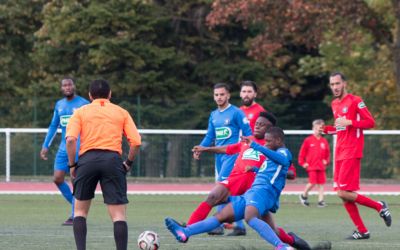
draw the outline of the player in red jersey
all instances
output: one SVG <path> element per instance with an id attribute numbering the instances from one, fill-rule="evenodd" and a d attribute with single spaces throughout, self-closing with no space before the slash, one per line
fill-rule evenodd
<path id="1" fill-rule="evenodd" d="M 245 114 L 247 118 L 249 121 L 251 130 L 254 131 L 254 129 L 255 123 L 260 113 L 261 112 L 265 112 L 266 110 L 259 104 L 255 102 L 255 99 L 257 95 L 257 86 L 255 82 L 251 81 L 243 81 L 240 86 L 241 86 L 240 96 L 243 104 L 240 108 Z"/>
<path id="2" fill-rule="evenodd" d="M 363 222 L 358 210 L 357 204 L 365 206 L 376 210 L 383 219 L 386 225 L 390 228 L 392 219 L 386 202 L 382 201 L 375 201 L 367 197 L 356 192 L 359 188 L 360 177 L 361 159 L 363 155 L 364 138 L 362 130 L 372 128 L 376 125 L 374 119 L 362 99 L 358 96 L 347 93 L 346 87 L 347 83 L 343 74 L 336 72 L 330 75 L 330 87 L 335 98 L 331 105 L 335 121 L 335 126 L 325 126 L 324 133 L 337 133 L 337 139 L 335 153 L 334 186 L 338 196 L 343 200 L 344 206 L 357 229 L 348 239 L 367 239 L 371 236 Z"/>
<path id="3" fill-rule="evenodd" d="M 317 185 L 319 190 L 318 203 L 318 207 L 325 207 L 326 205 L 324 201 L 324 188 L 323 186 L 326 182 L 326 168 L 329 163 L 330 159 L 330 150 L 328 141 L 322 136 L 324 124 L 324 122 L 322 119 L 314 120 L 312 124 L 313 134 L 309 136 L 304 140 L 302 145 L 300 149 L 298 160 L 299 164 L 306 170 L 309 176 L 309 180 L 302 195 L 300 193 L 300 200 L 303 205 L 308 206 L 310 205 L 308 201 L 308 194 L 311 189 Z"/>

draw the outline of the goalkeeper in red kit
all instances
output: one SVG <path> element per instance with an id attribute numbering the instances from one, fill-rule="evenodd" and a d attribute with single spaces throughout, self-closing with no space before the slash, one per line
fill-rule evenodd
<path id="1" fill-rule="evenodd" d="M 348 239 L 352 239 L 357 240 L 370 238 L 370 233 L 364 224 L 358 209 L 357 204 L 365 206 L 376 210 L 383 219 L 386 225 L 390 228 L 392 220 L 387 204 L 383 201 L 376 201 L 357 193 L 359 189 L 360 177 L 361 159 L 363 155 L 364 139 L 363 130 L 375 127 L 375 121 L 364 102 L 360 97 L 348 93 L 346 89 L 347 83 L 343 74 L 337 72 L 330 75 L 330 87 L 335 98 L 331 104 L 335 122 L 334 126 L 325 126 L 324 133 L 337 133 L 337 141 L 335 151 L 334 187 L 346 210 L 357 229 Z"/>

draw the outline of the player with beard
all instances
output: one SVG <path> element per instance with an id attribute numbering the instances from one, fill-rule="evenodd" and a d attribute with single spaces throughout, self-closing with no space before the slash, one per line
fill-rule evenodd
<path id="1" fill-rule="evenodd" d="M 66 141 L 65 139 L 66 127 L 74 111 L 80 107 L 89 103 L 89 101 L 75 94 L 75 86 L 74 81 L 70 78 L 64 78 L 61 82 L 61 90 L 64 96 L 64 98 L 56 102 L 51 122 L 40 153 L 41 159 L 46 160 L 48 151 L 59 127 L 61 127 L 62 133 L 61 141 L 55 158 L 54 167 L 53 181 L 63 196 L 71 205 L 71 215 L 62 225 L 73 225 L 74 205 L 74 199 L 69 185 L 65 180 L 66 173 L 69 173 L 68 160 L 66 149 Z M 79 151 L 79 145 L 76 150 Z"/>
<path id="2" fill-rule="evenodd" d="M 255 82 L 246 80 L 241 83 L 240 97 L 243 105 L 240 108 L 245 114 L 249 122 L 252 131 L 254 131 L 254 129 L 255 123 L 260 113 L 261 112 L 265 112 L 266 110 L 259 104 L 255 102 L 255 99 L 257 95 L 257 86 Z"/>
<path id="3" fill-rule="evenodd" d="M 364 139 L 363 130 L 375 127 L 375 121 L 361 97 L 348 93 L 346 89 L 347 83 L 345 76 L 338 72 L 330 74 L 330 87 L 334 96 L 331 105 L 335 121 L 334 126 L 325 126 L 324 133 L 337 133 L 335 153 L 334 178 L 334 188 L 337 193 L 338 197 L 342 199 L 343 204 L 346 210 L 357 229 L 347 239 L 356 240 L 366 239 L 370 238 L 370 234 L 363 222 L 358 209 L 357 204 L 368 207 L 377 211 L 388 227 L 391 226 L 392 219 L 386 202 L 373 200 L 368 197 L 358 193 L 360 180 L 361 163 L 361 159 L 363 155 Z"/>

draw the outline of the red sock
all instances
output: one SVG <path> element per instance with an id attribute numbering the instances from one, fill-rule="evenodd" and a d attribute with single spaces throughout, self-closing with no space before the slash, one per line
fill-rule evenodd
<path id="1" fill-rule="evenodd" d="M 361 217 L 359 213 L 358 207 L 357 207 L 356 203 L 352 202 L 344 202 L 344 206 L 346 209 L 350 217 L 354 224 L 357 228 L 360 233 L 365 233 L 368 231 L 363 222 Z"/>
<path id="2" fill-rule="evenodd" d="M 286 244 L 292 245 L 294 242 L 294 238 L 286 233 L 284 229 L 282 228 L 278 228 L 279 232 L 279 239 L 285 243 L 288 243 Z"/>
<path id="3" fill-rule="evenodd" d="M 191 215 L 187 223 L 187 225 L 190 225 L 202 220 L 203 220 L 207 217 L 210 212 L 212 208 L 208 203 L 204 202 L 202 202 Z"/>
<path id="4" fill-rule="evenodd" d="M 362 194 L 357 194 L 357 196 L 355 200 L 355 202 L 359 204 L 367 207 L 372 208 L 378 211 L 379 213 L 383 206 L 382 205 L 382 204 L 369 198 L 369 197 L 361 195 Z"/>

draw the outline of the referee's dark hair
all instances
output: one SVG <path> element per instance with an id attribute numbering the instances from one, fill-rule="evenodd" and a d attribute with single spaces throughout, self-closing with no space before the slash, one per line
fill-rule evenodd
<path id="1" fill-rule="evenodd" d="M 216 83 L 213 88 L 213 89 L 224 88 L 228 91 L 226 92 L 230 92 L 230 88 L 228 84 L 224 83 Z"/>
<path id="2" fill-rule="evenodd" d="M 257 94 L 258 89 L 256 83 L 254 81 L 246 80 L 244 81 L 242 81 L 240 85 L 240 89 L 242 89 L 243 86 L 248 86 L 253 88 L 254 92 L 256 92 Z"/>
<path id="3" fill-rule="evenodd" d="M 277 119 L 276 118 L 272 113 L 263 111 L 259 113 L 260 118 L 261 117 L 264 117 L 265 118 L 271 122 L 273 126 L 276 126 Z"/>
<path id="4" fill-rule="evenodd" d="M 110 87 L 107 81 L 102 79 L 97 79 L 99 80 L 93 80 L 90 85 L 89 91 L 91 96 L 93 99 L 104 98 L 108 98 L 110 91 Z"/>

